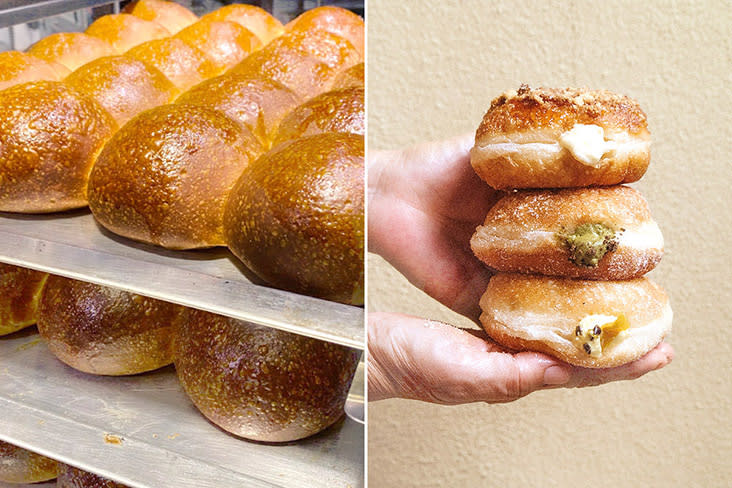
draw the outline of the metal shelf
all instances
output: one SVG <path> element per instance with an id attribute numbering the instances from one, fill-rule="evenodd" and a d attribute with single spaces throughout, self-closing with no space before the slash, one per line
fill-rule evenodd
<path id="1" fill-rule="evenodd" d="M 91 8 L 104 5 L 114 4 L 116 12 L 120 4 L 118 0 L 10 0 L 2 5 L 0 12 L 0 28 L 6 27 L 37 20 L 47 17 L 85 8 Z"/>
<path id="2" fill-rule="evenodd" d="M 143 375 L 124 377 L 99 377 L 78 372 L 57 361 L 36 333 L 33 329 L 0 339 L 0 439 L 137 488 L 153 488 L 304 487 L 363 487 L 364 467 L 364 431 L 362 425 L 347 418 L 316 436 L 291 444 L 275 445 L 245 441 L 225 433 L 206 420 L 185 396 L 171 367 Z"/>
<path id="3" fill-rule="evenodd" d="M 48 216 L 31 216 L 0 213 L 0 261 L 125 290 L 144 295 L 360 349 L 364 348 L 364 309 L 274 289 L 258 283 L 247 269 L 227 250 L 222 248 L 196 251 L 170 251 L 134 242 L 111 234 L 97 224 L 88 210 Z"/>

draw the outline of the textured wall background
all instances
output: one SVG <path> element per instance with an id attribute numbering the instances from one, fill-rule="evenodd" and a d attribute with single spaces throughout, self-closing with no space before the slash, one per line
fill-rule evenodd
<path id="1" fill-rule="evenodd" d="M 645 177 L 634 186 L 645 195 L 665 235 L 667 255 L 651 276 L 670 293 L 675 315 L 673 337 L 677 357 L 668 368 L 634 381 L 587 389 L 539 392 L 512 404 L 444 407 L 397 399 L 369 404 L 369 483 L 375 487 L 496 486 L 592 486 L 596 488 L 624 486 L 730 486 L 732 473 L 732 343 L 724 332 L 732 327 L 732 243 L 732 40 L 732 6 L 726 1 L 577 1 L 561 2 L 467 1 L 438 2 L 369 0 L 369 148 L 387 149 L 475 130 L 491 99 L 522 82 L 548 86 L 576 85 L 615 90 L 636 98 L 647 113 L 653 139 L 651 167 Z M 416 290 L 382 260 L 372 255 L 369 260 L 369 310 L 409 312 L 462 325 L 467 323 Z"/>

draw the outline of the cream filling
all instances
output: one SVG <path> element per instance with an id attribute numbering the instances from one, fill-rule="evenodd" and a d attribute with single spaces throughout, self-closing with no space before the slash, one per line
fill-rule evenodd
<path id="1" fill-rule="evenodd" d="M 605 154 L 614 152 L 616 148 L 616 141 L 605 140 L 604 129 L 597 125 L 575 124 L 572 129 L 561 134 L 559 138 L 559 144 L 570 152 L 577 160 L 586 165 L 591 166 L 596 168 L 601 166 L 601 160 Z"/>
<path id="2" fill-rule="evenodd" d="M 482 226 L 478 231 L 478 236 L 489 241 L 495 247 L 518 247 L 525 250 L 531 250 L 542 246 L 555 244 L 556 232 L 537 230 L 522 232 L 517 232 L 514 228 L 508 227 L 496 228 L 496 231 L 490 233 Z M 616 237 L 619 246 L 639 250 L 662 249 L 664 245 L 663 237 L 659 227 L 655 221 L 650 221 L 633 228 L 627 228 L 623 231 L 616 232 Z"/>

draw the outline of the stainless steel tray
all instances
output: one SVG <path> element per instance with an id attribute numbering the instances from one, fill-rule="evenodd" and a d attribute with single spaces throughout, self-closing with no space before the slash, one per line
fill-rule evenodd
<path id="1" fill-rule="evenodd" d="M 274 289 L 263 285 L 225 248 L 194 251 L 170 251 L 134 242 L 109 233 L 97 224 L 88 210 L 47 216 L 34 216 L 0 213 L 0 261 L 125 290 L 152 297 L 360 349 L 364 348 L 364 309 Z"/>
<path id="2" fill-rule="evenodd" d="M 296 443 L 284 445 L 274 445 L 245 441 L 223 432 L 198 413 L 182 391 L 171 367 L 143 375 L 117 378 L 92 376 L 75 371 L 55 359 L 34 330 L 0 338 L 0 439 L 138 488 L 306 487 L 363 487 L 364 467 L 364 426 L 347 418 L 320 434 Z"/>

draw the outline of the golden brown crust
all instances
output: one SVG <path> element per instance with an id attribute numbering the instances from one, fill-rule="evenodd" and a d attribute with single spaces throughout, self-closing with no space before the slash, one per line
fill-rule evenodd
<path id="1" fill-rule="evenodd" d="M 192 12 L 183 6 L 172 1 L 156 0 L 135 0 L 126 6 L 123 12 L 128 13 L 145 20 L 149 21 L 153 21 L 163 26 L 172 34 L 174 34 L 198 21 L 198 17 Z"/>
<path id="2" fill-rule="evenodd" d="M 488 335 L 498 343 L 514 350 L 532 350 L 549 354 L 574 365 L 593 368 L 613 367 L 635 360 L 654 348 L 671 330 L 671 314 L 666 293 L 656 284 L 645 278 L 622 281 L 591 281 L 554 278 L 544 276 L 499 273 L 493 276 L 480 302 L 482 313 L 480 320 Z M 590 315 L 617 315 L 623 313 L 631 323 L 626 336 L 618 336 L 599 358 L 590 357 L 573 338 L 579 321 Z"/>
<path id="3" fill-rule="evenodd" d="M 265 148 L 269 148 L 274 137 L 279 124 L 288 112 L 300 104 L 302 100 L 296 93 L 278 82 L 265 78 L 228 73 L 205 81 L 183 94 L 177 99 L 177 103 L 182 103 L 203 106 L 215 109 L 224 113 L 230 118 L 247 127 L 260 141 Z"/>
<path id="4" fill-rule="evenodd" d="M 262 152 L 262 147 L 250 132 L 217 110 L 192 105 L 176 104 L 153 108 L 134 118 L 115 134 L 99 156 L 91 174 L 88 194 L 90 208 L 99 222 L 113 232 L 129 238 L 174 249 L 183 249 L 224 245 L 223 226 L 223 211 L 229 192 L 246 165 Z"/>
<path id="5" fill-rule="evenodd" d="M 108 43 L 101 39 L 82 33 L 75 32 L 71 33 L 56 33 L 42 39 L 29 48 L 28 53 L 48 61 L 53 61 L 62 64 L 72 72 L 87 63 L 101 57 L 114 55 L 118 52 Z"/>
<path id="6" fill-rule="evenodd" d="M 341 302 L 359 304 L 363 303 L 364 209 L 364 137 L 343 133 L 326 133 L 294 140 L 277 146 L 247 167 L 231 193 L 225 215 L 226 240 L 230 248 L 253 272 L 272 285 L 293 291 Z"/>
<path id="7" fill-rule="evenodd" d="M 332 6 L 324 6 L 311 9 L 303 13 L 291 21 L 285 26 L 285 30 L 289 32 L 294 31 L 304 31 L 321 29 L 330 32 L 346 39 L 356 48 L 363 60 L 365 50 L 364 41 L 364 23 L 362 18 L 356 14 L 346 9 Z"/>
<path id="8" fill-rule="evenodd" d="M 35 324 L 37 320 L 38 304 L 42 289 L 48 276 L 46 273 L 2 263 L 0 263 L 0 336 L 12 333 L 25 327 Z"/>
<path id="9" fill-rule="evenodd" d="M 178 93 L 177 89 L 167 77 L 153 66 L 129 56 L 112 56 L 97 59 L 85 65 L 70 75 L 64 83 L 88 96 L 104 107 L 120 126 L 139 113 L 147 109 L 170 102 Z"/>
<path id="10" fill-rule="evenodd" d="M 100 38 L 112 45 L 118 54 L 122 54 L 133 47 L 142 43 L 155 39 L 159 39 L 170 36 L 170 32 L 158 23 L 142 19 L 133 15 L 121 13 L 102 16 L 91 24 L 87 29 L 85 33 L 91 36 Z"/>
<path id="11" fill-rule="evenodd" d="M 292 32 L 277 38 L 260 50 L 252 54 L 230 71 L 254 77 L 261 77 L 275 80 L 291 89 L 306 99 L 328 90 L 340 72 L 359 62 L 360 56 L 353 46 L 345 39 L 325 31 L 315 30 L 316 31 Z"/>
<path id="12" fill-rule="evenodd" d="M 332 87 L 333 90 L 358 87 L 365 88 L 365 65 L 363 62 L 355 65 L 343 71 L 335 80 Z"/>
<path id="13" fill-rule="evenodd" d="M 0 92 L 0 211 L 39 213 L 61 211 L 85 206 L 88 176 L 97 154 L 116 128 L 115 122 L 107 112 L 91 99 L 60 82 L 35 82 L 16 86 Z"/>
<path id="14" fill-rule="evenodd" d="M 285 141 L 326 132 L 340 132 L 364 135 L 365 131 L 365 97 L 363 88 L 352 88 L 327 92 L 313 98 L 291 111 L 279 125 L 273 144 L 276 145 Z"/>
<path id="15" fill-rule="evenodd" d="M 192 309 L 188 320 L 181 324 L 175 343 L 175 365 L 181 384 L 197 408 L 213 422 L 231 433 L 249 439 L 271 442 L 286 442 L 310 436 L 328 427 L 343 415 L 343 407 L 359 357 L 359 352 L 342 346 Z"/>
<path id="16" fill-rule="evenodd" d="M 11 483 L 35 483 L 50 480 L 56 478 L 57 466 L 56 461 L 46 457 L 21 448 L 6 442 L 0 441 L 0 481 Z"/>
<path id="17" fill-rule="evenodd" d="M 210 77 L 215 76 L 219 70 L 216 66 L 203 52 L 180 39 L 170 37 L 163 39 L 153 40 L 139 45 L 129 50 L 125 55 L 132 57 L 158 69 L 166 77 L 182 92 Z"/>
<path id="18" fill-rule="evenodd" d="M 281 22 L 263 9 L 253 5 L 231 4 L 220 8 L 208 14 L 204 15 L 201 19 L 220 21 L 229 21 L 234 22 L 251 31 L 258 37 L 263 46 L 284 33 L 284 28 Z"/>
<path id="19" fill-rule="evenodd" d="M 83 471 L 77 468 L 59 463 L 58 474 L 57 488 L 128 488 L 127 486 L 102 477 L 92 473 Z"/>
<path id="20" fill-rule="evenodd" d="M 24 83 L 34 81 L 61 81 L 69 74 L 69 70 L 64 66 L 56 62 L 43 59 L 30 54 L 17 51 L 5 51 L 0 54 L 0 90 Z"/>
<path id="21" fill-rule="evenodd" d="M 157 369 L 172 362 L 172 339 L 175 328 L 184 318 L 184 308 L 173 304 L 115 289 L 56 276 L 49 276 L 41 298 L 38 325 L 40 335 L 48 341 L 48 347 L 56 357 L 71 367 L 87 373 L 103 375 L 129 375 Z"/>
<path id="22" fill-rule="evenodd" d="M 204 53 L 211 61 L 218 70 L 223 71 L 239 63 L 251 53 L 261 48 L 262 44 L 258 37 L 250 31 L 238 24 L 228 21 L 217 21 L 209 19 L 202 19 L 180 32 L 174 36 L 180 39 Z"/>

